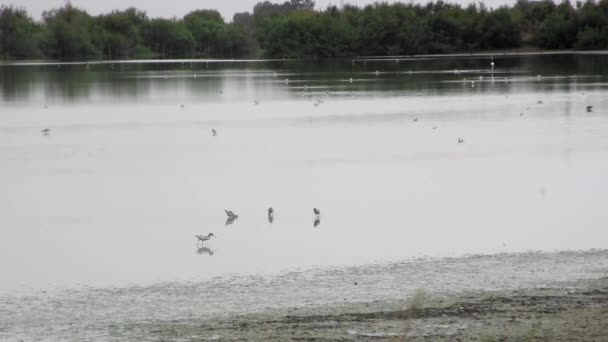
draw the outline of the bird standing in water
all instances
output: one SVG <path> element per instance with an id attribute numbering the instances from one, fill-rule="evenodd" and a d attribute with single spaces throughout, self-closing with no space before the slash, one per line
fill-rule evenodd
<path id="1" fill-rule="evenodd" d="M 197 243 L 198 241 L 202 242 L 207 241 L 211 239 L 211 237 L 215 237 L 212 232 L 207 235 L 195 235 L 198 240 L 197 239 Z"/>

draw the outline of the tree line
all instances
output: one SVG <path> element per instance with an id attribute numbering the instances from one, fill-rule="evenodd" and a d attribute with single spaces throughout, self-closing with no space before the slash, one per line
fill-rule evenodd
<path id="1" fill-rule="evenodd" d="M 347 5 L 341 9 L 334 6 L 315 11 L 313 0 L 290 0 L 278 5 L 267 1 L 256 4 L 251 12 L 236 13 L 230 22 L 226 22 L 217 10 L 194 10 L 181 18 L 149 18 L 145 12 L 134 8 L 93 16 L 69 3 L 62 7 L 44 12 L 40 21 L 34 20 L 23 8 L 0 5 L 0 58 L 7 59 L 47 58 L 68 60 L 73 59 L 166 58 L 235 58 L 258 57 L 281 58 L 322 58 L 348 56 L 391 55 L 462 52 L 515 48 L 527 46 L 543 49 L 608 49 L 608 0 L 589 0 L 573 5 L 566 0 L 556 5 L 552 0 L 518 0 L 514 5 L 488 9 L 482 4 L 472 4 L 465 7 L 440 1 L 425 4 L 403 3 L 378 3 L 362 7 Z"/>

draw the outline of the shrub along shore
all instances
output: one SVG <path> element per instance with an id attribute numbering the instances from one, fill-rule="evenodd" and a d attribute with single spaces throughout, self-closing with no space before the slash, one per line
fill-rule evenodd
<path id="1" fill-rule="evenodd" d="M 465 7 L 440 1 L 425 4 L 403 3 L 378 3 L 362 7 L 347 5 L 343 8 L 333 6 L 317 11 L 313 0 L 291 0 L 278 5 L 267 1 L 256 4 L 251 12 L 236 13 L 229 23 L 215 10 L 195 10 L 180 18 L 149 18 L 145 12 L 134 8 L 93 16 L 69 3 L 62 7 L 44 12 L 40 21 L 35 20 L 22 8 L 1 5 L 0 10 L 0 59 L 36 59 L 45 58 L 65 60 L 84 59 L 173 58 L 326 58 L 352 56 L 434 54 L 519 48 L 523 46 L 542 50 L 561 49 L 595 50 L 608 48 L 608 0 L 577 2 L 573 5 L 569 0 L 556 4 L 551 0 L 534 1 L 519 0 L 512 6 L 487 8 L 482 4 L 472 4 Z"/>

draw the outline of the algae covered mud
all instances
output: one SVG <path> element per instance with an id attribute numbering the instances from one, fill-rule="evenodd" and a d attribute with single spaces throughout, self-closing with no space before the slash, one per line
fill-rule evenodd
<path id="1" fill-rule="evenodd" d="M 432 297 L 446 293 L 456 296 L 467 290 L 528 288 L 604 277 L 608 191 L 608 56 L 601 54 L 428 57 L 415 59 L 366 59 L 310 63 L 302 61 L 157 61 L 145 63 L 11 63 L 0 65 L 0 223 L 2 234 L 0 241 L 0 333 L 2 338 L 105 340 L 126 336 L 164 339 L 150 328 L 157 322 L 199 322 L 234 315 L 337 305 L 407 300 L 420 287 Z M 214 233 L 214 237 L 198 246 L 195 235 Z M 224 209 L 235 212 L 239 217 L 228 221 Z M 273 221 L 268 219 L 267 207 L 274 207 Z M 192 336 L 215 337 L 193 330 Z M 216 334 L 228 339 L 227 330 Z"/>

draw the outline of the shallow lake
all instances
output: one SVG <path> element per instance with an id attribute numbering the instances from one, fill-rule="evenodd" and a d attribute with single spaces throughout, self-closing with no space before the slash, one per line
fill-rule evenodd
<path id="1" fill-rule="evenodd" d="M 421 258 L 538 251 L 608 249 L 608 54 L 560 54 L 535 56 L 494 56 L 494 70 L 489 56 L 477 56 L 341 60 L 326 62 L 284 61 L 178 61 L 91 63 L 7 63 L 0 65 L 0 257 L 2 295 L 44 289 L 146 285 L 162 282 L 203 281 L 232 274 L 271 274 L 320 267 L 353 266 Z M 216 236 L 200 246 L 194 235 L 212 233 Z M 225 208 L 236 212 L 239 218 L 226 224 Z M 275 211 L 273 223 L 266 216 L 271 205 Z M 312 208 L 321 210 L 318 223 Z M 49 136 L 39 132 L 49 127 Z"/>

